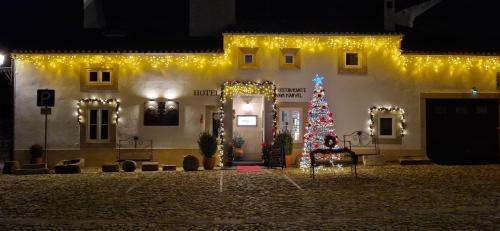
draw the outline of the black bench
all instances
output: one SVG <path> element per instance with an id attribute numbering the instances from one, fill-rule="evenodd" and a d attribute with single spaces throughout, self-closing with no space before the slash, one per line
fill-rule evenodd
<path id="1" fill-rule="evenodd" d="M 357 155 L 353 151 L 348 148 L 343 147 L 345 148 L 338 148 L 320 149 L 316 149 L 310 152 L 310 160 L 312 176 L 313 180 L 315 178 L 316 156 L 316 154 L 330 155 L 343 154 L 347 154 L 349 158 L 348 160 L 334 160 L 333 163 L 335 164 L 350 165 L 351 169 L 351 173 L 355 175 L 356 179 L 357 177 L 357 168 L 358 159 Z"/>

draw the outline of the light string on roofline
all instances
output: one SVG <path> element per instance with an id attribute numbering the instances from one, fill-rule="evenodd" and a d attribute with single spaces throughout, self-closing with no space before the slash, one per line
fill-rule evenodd
<path id="1" fill-rule="evenodd" d="M 40 68 L 57 68 L 63 66 L 98 65 L 118 65 L 122 67 L 136 69 L 147 67 L 156 69 L 171 68 L 175 67 L 190 70 L 203 70 L 207 68 L 223 68 L 232 66 L 235 54 L 239 54 L 239 47 L 256 47 L 261 48 L 259 52 L 270 54 L 266 51 L 277 50 L 283 48 L 299 48 L 304 51 L 313 52 L 325 51 L 335 53 L 339 50 L 348 51 L 363 51 L 368 55 L 376 53 L 378 57 L 386 57 L 394 63 L 403 72 L 407 72 L 411 74 L 446 71 L 451 75 L 474 68 L 487 71 L 500 71 L 500 56 L 459 55 L 402 54 L 400 47 L 401 37 L 392 35 L 384 36 L 377 35 L 355 36 L 329 35 L 224 35 L 224 53 L 158 53 L 94 54 L 77 53 L 65 54 L 12 54 L 13 58 L 18 61 L 31 63 Z"/>

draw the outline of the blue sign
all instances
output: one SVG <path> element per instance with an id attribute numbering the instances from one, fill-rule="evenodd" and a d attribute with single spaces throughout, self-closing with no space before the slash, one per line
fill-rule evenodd
<path id="1" fill-rule="evenodd" d="M 54 107 L 55 101 L 55 90 L 51 89 L 38 89 L 37 92 L 37 106 L 42 107 Z"/>

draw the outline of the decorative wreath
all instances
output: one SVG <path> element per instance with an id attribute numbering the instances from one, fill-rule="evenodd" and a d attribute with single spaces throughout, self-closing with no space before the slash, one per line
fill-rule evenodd
<path id="1" fill-rule="evenodd" d="M 337 143 L 337 141 L 335 137 L 331 135 L 327 135 L 326 137 L 325 135 L 324 141 L 324 145 L 328 147 L 329 148 L 333 148 Z"/>

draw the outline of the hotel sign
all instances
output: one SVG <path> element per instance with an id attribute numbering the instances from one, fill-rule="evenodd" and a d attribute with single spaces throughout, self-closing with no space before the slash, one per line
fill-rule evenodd
<path id="1" fill-rule="evenodd" d="M 205 89 L 201 90 L 194 90 L 193 93 L 194 96 L 219 96 L 219 94 L 217 90 L 208 90 Z"/>
<path id="2" fill-rule="evenodd" d="M 277 97 L 280 98 L 302 98 L 304 97 L 306 92 L 306 88 L 278 88 L 277 91 Z"/>

